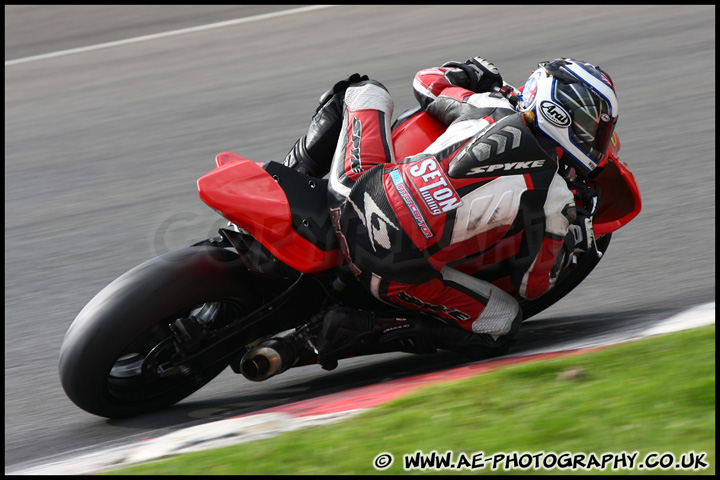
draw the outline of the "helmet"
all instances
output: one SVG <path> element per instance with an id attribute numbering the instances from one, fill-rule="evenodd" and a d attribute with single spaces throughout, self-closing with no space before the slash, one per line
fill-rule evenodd
<path id="1" fill-rule="evenodd" d="M 618 102 L 612 81 L 609 76 L 599 68 L 588 63 L 567 58 L 561 58 L 546 62 L 542 62 L 526 82 L 519 105 L 520 111 L 533 113 L 526 116 L 540 132 L 561 146 L 564 152 L 562 159 L 569 166 L 574 168 L 578 174 L 587 174 L 597 167 L 605 158 L 618 116 Z"/>

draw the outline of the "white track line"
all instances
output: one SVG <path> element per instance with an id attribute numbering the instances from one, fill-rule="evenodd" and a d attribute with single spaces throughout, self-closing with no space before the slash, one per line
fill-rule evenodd
<path id="1" fill-rule="evenodd" d="M 32 466 L 6 471 L 6 475 L 88 475 L 161 459 L 176 455 L 231 446 L 272 437 L 278 434 L 312 426 L 325 425 L 343 420 L 360 413 L 365 410 L 360 409 L 342 412 L 301 417 L 283 413 L 265 413 L 221 420 L 207 424 L 190 427 L 156 438 L 123 446 L 115 447 L 89 453 L 79 453 L 75 456 L 53 461 L 48 461 L 42 465 Z"/>
<path id="2" fill-rule="evenodd" d="M 5 66 L 9 66 L 68 55 L 92 51 L 100 49 L 159 39 L 179 35 L 229 26 L 288 15 L 302 13 L 335 6 L 333 5 L 315 5 L 304 7 L 248 17 L 193 27 L 169 31 L 161 33 L 148 35 L 83 47 L 71 49 L 6 61 Z"/>
<path id="3" fill-rule="evenodd" d="M 715 323 L 715 301 L 697 306 L 660 322 L 654 326 L 644 331 L 642 336 L 653 336 L 709 325 Z"/>

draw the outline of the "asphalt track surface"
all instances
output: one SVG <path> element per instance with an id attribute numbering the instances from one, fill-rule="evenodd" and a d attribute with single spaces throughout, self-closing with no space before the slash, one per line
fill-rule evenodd
<path id="1" fill-rule="evenodd" d="M 396 114 L 415 105 L 410 80 L 418 69 L 481 54 L 495 62 L 507 82 L 521 86 L 538 61 L 569 55 L 601 65 L 611 74 L 619 92 L 621 155 L 636 176 L 644 200 L 639 218 L 615 234 L 606 257 L 572 296 L 524 324 L 513 354 L 594 344 L 601 338 L 630 334 L 678 312 L 715 299 L 715 6 L 522 7 L 515 10 L 488 6 L 338 6 L 279 16 L 251 17 L 300 7 L 272 5 L 268 6 L 5 6 L 5 468 L 42 463 L 45 459 L 153 438 L 177 429 L 413 374 L 433 372 L 459 364 L 450 354 L 422 357 L 394 354 L 344 362 L 332 373 L 311 365 L 261 383 L 248 382 L 228 370 L 196 394 L 168 410 L 121 421 L 104 419 L 82 412 L 65 397 L 57 376 L 58 353 L 65 332 L 86 301 L 116 277 L 141 261 L 212 235 L 223 222 L 196 197 L 195 180 L 214 167 L 214 155 L 227 149 L 257 161 L 280 160 L 306 128 L 320 94 L 337 80 L 357 71 L 382 81 L 394 97 Z M 128 42 L 119 41 L 243 18 L 251 21 Z M 118 41 L 113 46 L 39 58 L 35 56 Z"/>

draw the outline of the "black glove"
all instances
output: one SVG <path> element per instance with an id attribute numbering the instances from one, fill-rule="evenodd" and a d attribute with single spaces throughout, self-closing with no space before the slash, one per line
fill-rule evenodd
<path id="1" fill-rule="evenodd" d="M 575 221 L 570 224 L 568 230 L 568 235 L 565 240 L 570 240 L 569 236 L 572 236 L 574 252 L 585 252 L 592 248 L 594 236 L 592 223 L 589 212 L 579 207 L 576 207 L 577 215 Z"/>
<path id="2" fill-rule="evenodd" d="M 464 63 L 453 61 L 447 62 L 441 66 L 446 67 L 453 67 L 458 68 L 464 71 L 468 79 L 468 89 L 477 93 L 492 92 L 495 87 L 502 87 L 503 83 L 502 77 L 494 64 L 480 57 L 475 57 L 468 60 Z"/>
<path id="3" fill-rule="evenodd" d="M 564 213 L 570 224 L 568 235 L 572 234 L 575 240 L 574 245 L 574 251 L 579 252 L 585 252 L 591 249 L 594 243 L 594 236 L 592 220 L 593 215 L 599 196 L 597 187 L 591 183 L 584 183 L 570 182 L 568 185 L 574 195 L 575 205 L 568 208 Z"/>
<path id="4" fill-rule="evenodd" d="M 594 237 L 592 223 L 590 213 L 582 207 L 573 206 L 568 208 L 563 212 L 570 222 L 568 232 L 565 237 L 562 249 L 551 273 L 552 278 L 557 277 L 562 270 L 574 263 L 576 253 L 581 253 L 586 252 L 593 247 Z"/>

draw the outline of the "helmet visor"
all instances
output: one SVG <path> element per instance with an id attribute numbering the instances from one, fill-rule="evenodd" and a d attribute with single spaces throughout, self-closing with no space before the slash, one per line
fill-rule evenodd
<path id="1" fill-rule="evenodd" d="M 572 120 L 570 131 L 570 138 L 572 142 L 576 146 L 596 163 L 600 162 L 607 153 L 607 149 L 615 127 L 616 118 L 611 115 L 610 105 L 606 99 L 583 83 L 566 83 L 562 81 L 555 81 L 555 98 L 568 112 Z"/>

